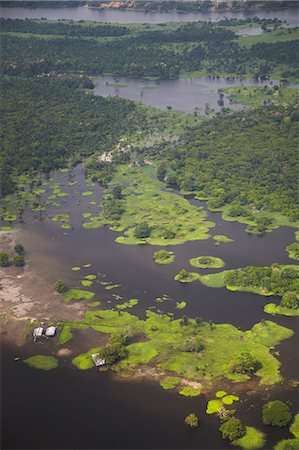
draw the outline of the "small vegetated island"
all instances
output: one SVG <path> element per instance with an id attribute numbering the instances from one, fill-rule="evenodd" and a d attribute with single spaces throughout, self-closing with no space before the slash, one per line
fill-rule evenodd
<path id="1" fill-rule="evenodd" d="M 282 265 L 274 264 L 270 267 L 262 267 L 250 266 L 239 269 L 227 270 L 213 274 L 203 275 L 192 272 L 188 272 L 184 269 L 179 272 L 175 277 L 176 280 L 182 282 L 190 282 L 198 280 L 207 286 L 218 288 L 225 287 L 231 291 L 249 292 L 265 296 L 270 296 L 274 295 L 282 297 L 279 306 L 271 302 L 265 306 L 264 311 L 270 314 L 281 314 L 289 316 L 295 316 L 299 315 L 299 267 L 295 265 Z"/>
<path id="2" fill-rule="evenodd" d="M 221 258 L 209 256 L 198 256 L 200 257 L 193 258 L 189 260 L 189 262 L 193 267 L 206 269 L 207 268 L 220 268 L 224 267 L 225 263 Z"/>
<path id="3" fill-rule="evenodd" d="M 175 257 L 174 252 L 162 250 L 159 250 L 155 252 L 153 256 L 154 260 L 155 263 L 160 264 L 170 264 L 174 261 Z"/>

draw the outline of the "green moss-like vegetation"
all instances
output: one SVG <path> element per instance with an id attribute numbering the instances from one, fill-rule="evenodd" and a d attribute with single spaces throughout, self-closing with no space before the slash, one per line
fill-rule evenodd
<path id="1" fill-rule="evenodd" d="M 235 440 L 230 443 L 233 445 L 248 450 L 259 449 L 263 448 L 266 442 L 265 434 L 259 430 L 253 427 L 246 426 L 246 435 L 241 438 Z"/>
<path id="2" fill-rule="evenodd" d="M 68 303 L 75 300 L 91 300 L 94 296 L 95 294 L 92 292 L 84 290 L 76 289 L 71 289 L 65 294 L 64 299 L 65 303 Z"/>
<path id="3" fill-rule="evenodd" d="M 74 271 L 80 271 L 81 269 L 82 268 L 78 266 L 74 266 L 74 268 L 73 266 L 71 270 Z"/>
<path id="4" fill-rule="evenodd" d="M 2 231 L 7 232 L 12 230 L 12 227 L 8 226 L 2 226 L 0 229 Z"/>
<path id="5" fill-rule="evenodd" d="M 186 307 L 187 303 L 186 301 L 180 301 L 182 302 L 177 302 L 176 304 L 176 308 L 180 310 L 184 309 Z"/>
<path id="6" fill-rule="evenodd" d="M 207 405 L 206 412 L 208 415 L 213 414 L 218 412 L 222 409 L 223 405 L 221 401 L 222 400 L 210 400 Z"/>
<path id="7" fill-rule="evenodd" d="M 187 397 L 192 397 L 199 396 L 201 393 L 201 389 L 199 388 L 195 388 L 191 386 L 186 386 L 178 392 L 180 393 L 180 394 Z"/>
<path id="8" fill-rule="evenodd" d="M 58 340 L 59 344 L 64 344 L 70 340 L 71 340 L 73 336 L 72 333 L 70 324 L 64 323 L 59 335 Z"/>
<path id="9" fill-rule="evenodd" d="M 233 242 L 234 240 L 224 235 L 214 235 L 213 238 L 215 240 L 215 244 L 219 244 L 217 245 L 224 243 L 222 244 Z"/>
<path id="10" fill-rule="evenodd" d="M 223 404 L 228 405 L 232 404 L 234 401 L 238 401 L 239 399 L 239 397 L 235 395 L 227 395 L 223 397 L 222 396 L 222 400 Z"/>
<path id="11" fill-rule="evenodd" d="M 3 220 L 8 222 L 12 222 L 17 220 L 17 216 L 12 214 L 8 215 L 4 217 L 3 216 Z"/>
<path id="12" fill-rule="evenodd" d="M 84 191 L 84 193 L 83 191 L 81 195 L 84 196 L 88 196 L 93 195 L 93 192 L 91 191 Z"/>
<path id="13" fill-rule="evenodd" d="M 173 262 L 175 258 L 174 253 L 174 252 L 162 250 L 159 250 L 155 252 L 153 256 L 154 262 L 158 264 L 169 264 Z"/>
<path id="14" fill-rule="evenodd" d="M 109 225 L 112 230 L 125 233 L 116 238 L 116 242 L 124 244 L 142 244 L 146 243 L 160 246 L 181 244 L 187 241 L 205 239 L 209 238 L 208 232 L 209 228 L 213 227 L 214 223 L 205 221 L 206 214 L 202 209 L 192 205 L 185 199 L 173 193 L 162 191 L 163 183 L 152 178 L 156 170 L 151 166 L 139 168 L 130 168 L 126 166 L 119 166 L 110 184 L 126 185 L 122 192 L 122 199 L 114 199 L 111 194 L 106 194 L 102 207 L 102 211 L 98 217 L 91 218 L 90 222 L 82 224 L 86 228 L 96 228 L 105 224 Z"/>
<path id="15" fill-rule="evenodd" d="M 209 256 L 201 256 L 199 257 L 193 258 L 189 260 L 189 262 L 193 267 L 200 268 L 220 268 L 224 267 L 225 263 L 221 258 Z"/>
<path id="16" fill-rule="evenodd" d="M 46 370 L 46 371 L 54 369 L 58 366 L 58 362 L 56 358 L 52 356 L 40 355 L 36 355 L 31 357 L 23 361 L 29 366 L 37 369 Z"/>
<path id="17" fill-rule="evenodd" d="M 299 308 L 295 309 L 288 308 L 277 305 L 273 303 L 269 303 L 264 306 L 264 312 L 273 315 L 277 315 L 275 314 L 283 315 L 291 317 L 299 316 Z"/>
<path id="18" fill-rule="evenodd" d="M 60 213 L 61 214 L 55 214 L 52 218 L 53 221 L 68 222 L 70 218 L 68 214 L 64 214 Z"/>
<path id="19" fill-rule="evenodd" d="M 160 386 L 167 390 L 175 388 L 176 386 L 180 384 L 181 379 L 179 377 L 167 376 L 160 380 Z"/>
<path id="20" fill-rule="evenodd" d="M 85 276 L 85 279 L 90 280 L 91 280 L 91 281 L 96 279 L 97 277 L 97 276 L 93 274 L 89 274 Z"/>
<path id="21" fill-rule="evenodd" d="M 93 283 L 93 281 L 87 280 L 81 280 L 81 282 L 82 286 L 87 287 L 91 286 Z"/>
<path id="22" fill-rule="evenodd" d="M 299 439 L 295 439 L 285 439 L 279 442 L 275 445 L 274 450 L 299 450 Z"/>
<path id="23" fill-rule="evenodd" d="M 129 328 L 132 335 L 145 335 L 146 341 L 127 345 L 128 352 L 126 357 L 116 364 L 115 370 L 126 373 L 134 371 L 136 367 L 141 368 L 149 362 L 159 370 L 164 372 L 168 376 L 180 377 L 192 381 L 198 381 L 204 386 L 209 386 L 213 381 L 224 377 L 236 382 L 249 380 L 252 374 L 236 372 L 232 362 L 236 361 L 242 352 L 249 352 L 261 363 L 256 374 L 262 384 L 273 384 L 282 380 L 279 371 L 280 363 L 269 351 L 270 347 L 291 336 L 293 331 L 268 321 L 257 324 L 250 330 L 244 332 L 228 324 L 214 324 L 196 321 L 195 319 L 174 319 L 164 314 L 158 314 L 147 310 L 147 318 L 143 320 L 123 310 L 93 310 L 85 313 L 84 317 L 81 321 L 68 323 L 73 328 L 92 328 L 100 333 L 115 334 Z"/>
<path id="24" fill-rule="evenodd" d="M 296 437 L 294 438 L 299 438 L 299 414 L 298 412 L 295 416 L 294 420 L 291 426 L 290 427 L 290 432 Z"/>
<path id="25" fill-rule="evenodd" d="M 220 390 L 221 391 L 217 391 L 215 395 L 217 398 L 221 398 L 225 396 L 226 396 L 227 392 L 226 394 L 226 391 Z"/>

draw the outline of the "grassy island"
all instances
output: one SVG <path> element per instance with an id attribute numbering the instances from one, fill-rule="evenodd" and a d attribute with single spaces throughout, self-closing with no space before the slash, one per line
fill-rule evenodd
<path id="1" fill-rule="evenodd" d="M 282 265 L 274 264 L 270 267 L 264 267 L 250 266 L 238 269 L 228 270 L 214 274 L 202 275 L 197 274 L 197 278 L 204 284 L 209 287 L 225 287 L 230 290 L 235 291 L 250 292 L 265 296 L 276 295 L 282 296 L 287 292 L 298 292 L 299 288 L 299 266 L 293 265 Z"/>
<path id="2" fill-rule="evenodd" d="M 72 329 L 81 328 L 91 328 L 98 332 L 99 336 L 108 335 L 110 344 L 108 346 L 94 348 L 85 353 L 75 356 L 73 363 L 79 368 L 85 370 L 93 367 L 90 355 L 96 352 L 111 352 L 125 331 L 127 337 L 122 343 L 123 347 L 121 352 L 110 367 L 124 377 L 137 372 L 146 372 L 148 365 L 155 372 L 160 375 L 161 385 L 166 389 L 178 388 L 182 395 L 196 395 L 204 389 L 209 388 L 215 380 L 224 377 L 234 382 L 239 382 L 247 380 L 254 374 L 258 377 L 261 384 L 270 385 L 280 381 L 281 377 L 279 369 L 281 363 L 268 351 L 271 347 L 292 336 L 293 331 L 269 321 L 255 324 L 253 328 L 244 332 L 229 324 L 215 324 L 201 320 L 184 317 L 180 319 L 175 319 L 165 314 L 158 314 L 148 310 L 145 320 L 141 320 L 137 316 L 121 310 L 92 310 L 85 313 L 84 317 L 81 321 L 65 322 L 62 333 L 64 342 L 71 338 Z M 224 391 L 223 399 L 219 403 L 230 404 L 239 398 L 235 396 L 227 395 Z M 247 359 L 255 361 L 254 369 L 246 367 Z M 143 336 L 142 342 L 134 342 L 134 336 Z M 194 383 L 189 386 L 184 380 Z"/>
<path id="3" fill-rule="evenodd" d="M 46 371 L 54 369 L 58 366 L 58 362 L 56 358 L 52 356 L 38 355 L 37 355 L 30 357 L 23 361 L 29 366 L 38 369 L 46 370 Z"/>
<path id="4" fill-rule="evenodd" d="M 200 208 L 192 205 L 185 199 L 171 192 L 163 191 L 163 183 L 153 178 L 155 174 L 154 166 L 138 167 L 130 167 L 121 164 L 110 182 L 110 186 L 121 185 L 121 192 L 116 198 L 114 191 L 107 191 L 102 204 L 102 210 L 99 216 L 91 218 L 82 225 L 86 228 L 96 228 L 105 224 L 115 231 L 124 233 L 116 238 L 116 242 L 124 244 L 147 244 L 163 246 L 181 244 L 187 241 L 207 239 L 211 236 L 208 233 L 209 229 L 214 226 L 214 223 L 205 221 L 206 213 Z"/>
<path id="5" fill-rule="evenodd" d="M 246 426 L 246 434 L 241 438 L 235 440 L 230 443 L 233 445 L 248 450 L 259 449 L 263 448 L 266 442 L 266 438 L 264 433 L 260 431 L 253 427 Z"/>
<path id="6" fill-rule="evenodd" d="M 193 258 L 189 260 L 189 262 L 193 267 L 206 269 L 207 268 L 220 268 L 224 267 L 225 263 L 221 258 L 209 256 L 201 256 L 199 257 Z"/>
<path id="7" fill-rule="evenodd" d="M 175 257 L 174 252 L 162 250 L 159 250 L 155 252 L 153 256 L 154 260 L 155 263 L 160 264 L 170 264 L 174 261 Z"/>

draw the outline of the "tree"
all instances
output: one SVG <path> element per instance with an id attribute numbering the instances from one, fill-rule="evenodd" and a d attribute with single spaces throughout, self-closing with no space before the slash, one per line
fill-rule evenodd
<path id="1" fill-rule="evenodd" d="M 257 370 L 261 368 L 261 363 L 253 356 L 250 353 L 246 352 L 241 352 L 240 354 L 235 361 L 232 362 L 232 369 L 234 372 L 248 374 L 252 374 L 256 372 Z"/>
<path id="2" fill-rule="evenodd" d="M 0 252 L 0 267 L 8 267 L 9 265 L 9 258 L 8 254 L 4 252 Z"/>
<path id="3" fill-rule="evenodd" d="M 113 186 L 111 190 L 111 195 L 112 195 L 114 199 L 119 199 L 119 200 L 123 198 L 122 191 L 123 187 L 122 186 L 118 184 L 118 185 Z"/>
<path id="4" fill-rule="evenodd" d="M 57 280 L 54 286 L 55 291 L 59 293 L 61 293 L 65 292 L 67 288 L 65 282 L 62 280 Z"/>
<path id="5" fill-rule="evenodd" d="M 14 247 L 14 251 L 19 255 L 23 255 L 25 254 L 25 250 L 23 245 L 20 243 L 16 243 Z"/>
<path id="6" fill-rule="evenodd" d="M 134 237 L 138 239 L 143 239 L 149 237 L 151 233 L 151 228 L 148 224 L 147 222 L 143 222 L 139 224 L 138 224 L 135 229 L 134 232 Z"/>
<path id="7" fill-rule="evenodd" d="M 14 265 L 18 267 L 21 267 L 25 265 L 25 259 L 23 255 L 16 255 L 13 260 L 14 261 Z"/>
<path id="8" fill-rule="evenodd" d="M 292 416 L 289 407 L 283 402 L 279 400 L 275 400 L 266 403 L 263 407 L 262 414 L 262 420 L 265 425 L 269 425 L 281 427 L 286 426 L 290 421 Z"/>
<path id="9" fill-rule="evenodd" d="M 205 347 L 200 338 L 195 336 L 190 336 L 192 337 L 187 338 L 182 347 L 182 351 L 188 352 L 197 353 L 201 352 Z"/>
<path id="10" fill-rule="evenodd" d="M 193 429 L 198 427 L 199 425 L 199 420 L 197 416 L 193 413 L 191 413 L 185 417 L 184 423 L 188 426 Z"/>
<path id="11" fill-rule="evenodd" d="M 291 309 L 297 309 L 299 305 L 299 302 L 296 293 L 291 291 L 289 291 L 284 294 L 280 303 L 280 306 L 283 307 Z"/>
<path id="12" fill-rule="evenodd" d="M 276 444 L 274 448 L 274 450 L 298 450 L 299 448 L 299 439 L 284 439 Z"/>
<path id="13" fill-rule="evenodd" d="M 233 441 L 242 437 L 246 435 L 246 431 L 245 427 L 240 420 L 234 417 L 232 417 L 232 418 L 223 423 L 220 427 L 220 432 L 222 433 L 222 437 L 223 439 L 227 439 L 232 442 Z"/>

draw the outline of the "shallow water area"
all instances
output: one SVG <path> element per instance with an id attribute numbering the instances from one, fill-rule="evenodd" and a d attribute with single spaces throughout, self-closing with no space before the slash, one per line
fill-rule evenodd
<path id="1" fill-rule="evenodd" d="M 206 104 L 216 112 L 221 111 L 222 107 L 238 110 L 243 108 L 243 105 L 233 104 L 232 105 L 225 94 L 223 98 L 223 104 L 219 103 L 219 95 L 218 90 L 230 87 L 239 86 L 262 86 L 278 83 L 274 81 L 257 82 L 252 79 L 241 79 L 230 77 L 225 78 L 207 77 L 193 77 L 181 78 L 174 80 L 160 80 L 152 81 L 139 78 L 131 78 L 107 76 L 101 76 L 94 79 L 95 88 L 94 94 L 106 97 L 109 96 L 114 96 L 126 98 L 130 100 L 141 102 L 159 109 L 166 110 L 170 107 L 175 110 L 181 111 L 190 114 L 196 111 L 200 114 L 204 116 Z"/>

